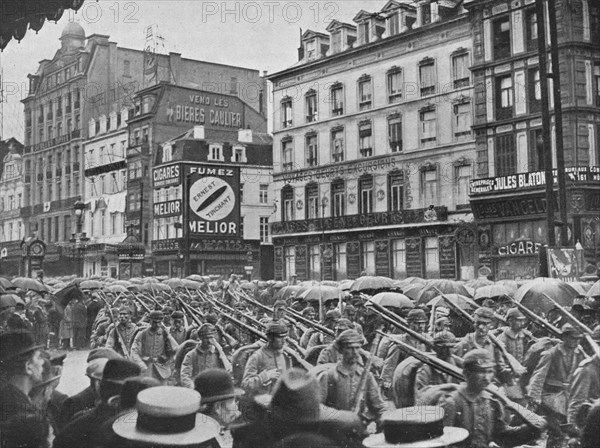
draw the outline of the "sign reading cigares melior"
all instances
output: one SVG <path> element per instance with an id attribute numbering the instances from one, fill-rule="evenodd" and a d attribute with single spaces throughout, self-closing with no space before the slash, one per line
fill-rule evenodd
<path id="1" fill-rule="evenodd" d="M 197 237 L 213 237 L 217 236 L 240 237 L 240 206 L 239 197 L 240 171 L 239 167 L 202 164 L 186 166 L 186 173 L 189 173 L 187 198 L 188 216 L 188 223 L 190 236 Z"/>

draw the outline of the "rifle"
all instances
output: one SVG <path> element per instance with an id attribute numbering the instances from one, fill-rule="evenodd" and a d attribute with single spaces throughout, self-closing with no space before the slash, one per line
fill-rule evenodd
<path id="1" fill-rule="evenodd" d="M 377 333 L 371 344 L 370 352 L 359 382 L 357 388 L 356 393 L 351 402 L 351 408 L 355 413 L 360 414 L 363 403 L 363 399 L 366 391 L 366 386 L 368 378 L 373 361 L 374 356 L 380 341 L 382 333 Z"/>
<path id="2" fill-rule="evenodd" d="M 588 343 L 594 354 L 600 360 L 600 347 L 596 341 L 592 337 L 592 330 L 580 321 L 571 313 L 553 299 L 546 294 L 542 293 L 559 311 L 562 315 L 584 334 L 584 338 Z"/>
<path id="3" fill-rule="evenodd" d="M 267 342 L 268 340 L 267 336 L 264 333 L 249 325 L 229 315 L 221 310 L 216 310 L 221 313 L 223 317 L 230 320 L 233 324 L 245 329 L 256 337 Z M 284 347 L 283 351 L 287 354 L 295 359 L 307 371 L 315 367 L 309 363 L 302 358 L 299 354 L 292 349 L 288 347 Z"/>
<path id="4" fill-rule="evenodd" d="M 420 351 L 393 336 L 386 336 L 409 355 L 421 361 L 442 372 L 462 381 L 466 380 L 461 370 L 457 367 L 431 355 Z M 511 409 L 517 414 L 529 425 L 540 431 L 546 427 L 547 423 L 545 419 L 532 412 L 523 406 L 513 402 L 493 388 L 487 386 L 486 390 L 496 398 L 500 400 L 507 407 Z M 382 334 L 378 329 L 378 333 Z"/>
<path id="5" fill-rule="evenodd" d="M 109 313 L 114 326 L 114 330 L 118 338 L 123 350 L 124 357 L 129 360 L 130 356 L 129 350 L 117 328 L 118 324 L 114 315 L 113 314 L 112 309 L 105 297 L 101 294 L 98 295 L 108 308 Z"/>
<path id="6" fill-rule="evenodd" d="M 554 336 L 558 337 L 562 336 L 560 330 L 545 319 L 535 313 L 510 296 L 505 296 L 514 304 L 515 304 L 520 311 L 526 316 L 536 325 L 546 330 Z"/>
<path id="7" fill-rule="evenodd" d="M 496 338 L 491 332 L 488 332 L 487 336 L 492 343 L 497 347 L 506 361 L 510 368 L 517 377 L 524 375 L 528 370 L 511 354 L 507 350 L 503 343 Z M 468 313 L 453 302 L 436 288 L 435 288 L 447 304 L 458 314 L 464 318 L 474 326 L 475 324 L 473 317 L 468 314 Z"/>
<path id="8" fill-rule="evenodd" d="M 151 311 L 147 305 L 138 297 L 134 294 L 132 294 L 133 299 L 142 306 L 143 309 L 148 313 L 152 312 Z"/>

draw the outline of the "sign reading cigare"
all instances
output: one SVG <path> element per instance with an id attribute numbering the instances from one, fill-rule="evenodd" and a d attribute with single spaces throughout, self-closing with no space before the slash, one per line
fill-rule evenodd
<path id="1" fill-rule="evenodd" d="M 239 237 L 240 207 L 238 197 L 240 173 L 239 168 L 235 167 L 220 168 L 215 166 L 199 165 L 189 166 L 190 175 L 188 199 L 189 209 L 189 233 L 195 236 L 201 236 L 212 237 L 220 235 L 232 237 Z"/>

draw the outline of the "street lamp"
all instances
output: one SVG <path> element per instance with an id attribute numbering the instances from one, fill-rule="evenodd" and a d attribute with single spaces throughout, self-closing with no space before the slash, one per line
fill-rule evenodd
<path id="1" fill-rule="evenodd" d="M 73 243 L 78 255 L 78 273 L 80 277 L 83 277 L 83 271 L 84 269 L 83 256 L 86 244 L 89 239 L 86 234 L 82 229 L 83 213 L 87 205 L 80 200 L 78 200 L 73 204 L 73 208 L 76 216 L 76 233 L 73 234 L 70 242 Z"/>

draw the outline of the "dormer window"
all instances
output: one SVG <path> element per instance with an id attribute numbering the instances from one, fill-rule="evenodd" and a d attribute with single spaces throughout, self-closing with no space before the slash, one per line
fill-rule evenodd
<path id="1" fill-rule="evenodd" d="M 163 149 L 162 163 L 164 163 L 169 162 L 173 160 L 173 149 L 172 145 L 168 144 L 167 144 L 165 145 L 164 145 L 162 149 Z"/>
<path id="2" fill-rule="evenodd" d="M 306 56 L 307 60 L 314 60 L 316 57 L 316 43 L 315 38 L 311 40 L 307 41 L 305 45 L 306 47 Z"/>
<path id="3" fill-rule="evenodd" d="M 368 21 L 364 21 L 366 22 L 363 22 L 358 25 L 359 33 L 359 42 L 361 45 L 370 43 L 370 22 Z"/>
<path id="4" fill-rule="evenodd" d="M 339 30 L 337 31 L 332 33 L 331 36 L 331 45 L 332 51 L 334 54 L 342 51 L 342 32 L 343 31 Z"/>
<path id="5" fill-rule="evenodd" d="M 217 144 L 213 144 L 209 145 L 209 150 L 208 159 L 212 161 L 224 161 L 223 156 L 223 149 L 221 145 Z"/>
<path id="6" fill-rule="evenodd" d="M 317 120 L 317 95 L 315 89 L 310 89 L 306 94 L 305 98 L 306 118 L 307 123 L 313 122 Z"/>
<path id="7" fill-rule="evenodd" d="M 395 35 L 400 33 L 400 14 L 397 12 L 393 12 L 387 19 L 387 30 L 388 36 L 390 36 Z"/>
<path id="8" fill-rule="evenodd" d="M 240 145 L 241 146 L 234 146 L 232 150 L 232 162 L 241 163 L 245 163 L 247 162 L 246 155 L 246 149 L 245 147 Z"/>
<path id="9" fill-rule="evenodd" d="M 293 125 L 292 108 L 292 98 L 286 96 L 281 102 L 282 128 L 290 127 Z"/>

